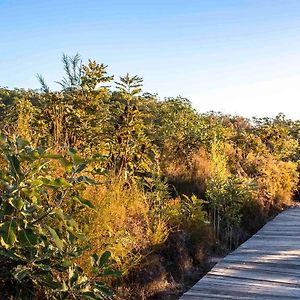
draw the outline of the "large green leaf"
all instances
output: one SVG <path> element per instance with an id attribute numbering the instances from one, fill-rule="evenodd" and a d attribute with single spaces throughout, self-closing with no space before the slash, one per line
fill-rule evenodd
<path id="1" fill-rule="evenodd" d="M 74 199 L 74 200 L 78 202 L 87 207 L 94 209 L 96 208 L 90 201 L 79 196 L 76 196 L 72 198 Z"/>
<path id="2" fill-rule="evenodd" d="M 32 229 L 24 229 L 19 232 L 19 241 L 21 245 L 21 247 L 31 247 L 35 246 L 38 242 L 38 236 L 34 233 Z"/>
<path id="3" fill-rule="evenodd" d="M 63 251 L 64 244 L 63 242 L 58 235 L 56 231 L 52 228 L 48 226 L 48 229 L 55 243 L 59 250 Z"/>
<path id="4" fill-rule="evenodd" d="M 20 179 L 21 181 L 24 177 L 24 175 L 21 170 L 20 163 L 19 159 L 15 156 L 17 155 L 7 155 L 7 158 L 10 164 L 11 172 L 14 177 Z"/>
<path id="5" fill-rule="evenodd" d="M 105 269 L 101 275 L 102 276 L 117 276 L 117 277 L 122 275 L 122 272 L 115 270 L 107 269 L 106 271 Z"/>
<path id="6" fill-rule="evenodd" d="M 17 225 L 16 221 L 12 220 L 1 224 L 0 227 L 1 245 L 7 249 L 13 247 L 17 239 Z"/>
<path id="7" fill-rule="evenodd" d="M 109 260 L 111 256 L 111 252 L 109 251 L 105 251 L 100 258 L 98 265 L 101 268 L 105 266 Z"/>
<path id="8" fill-rule="evenodd" d="M 63 188 L 67 188 L 71 187 L 71 185 L 66 179 L 62 178 L 57 178 L 53 180 L 45 179 L 43 179 L 45 185 L 51 188 L 58 189 Z"/>
<path id="9" fill-rule="evenodd" d="M 41 282 L 47 286 L 55 290 L 59 290 L 62 289 L 63 285 L 60 283 L 54 280 L 51 273 L 49 272 L 46 274 L 39 274 L 37 280 Z"/>
<path id="10" fill-rule="evenodd" d="M 95 282 L 94 287 L 95 285 L 95 291 L 96 291 L 101 294 L 106 296 L 106 297 L 110 299 L 111 298 L 113 297 L 113 293 L 112 292 L 104 283 L 100 282 Z"/>
<path id="11" fill-rule="evenodd" d="M 2 206 L 1 208 L 2 212 L 0 212 L 7 216 L 13 215 L 15 212 L 15 208 L 8 202 L 4 202 L 3 204 L 2 202 Z"/>

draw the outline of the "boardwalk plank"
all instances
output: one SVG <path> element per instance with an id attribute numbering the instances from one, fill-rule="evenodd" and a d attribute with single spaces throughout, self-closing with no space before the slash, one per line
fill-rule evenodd
<path id="1" fill-rule="evenodd" d="M 292 208 L 280 214 L 267 224 L 252 237 L 221 261 L 205 276 L 193 287 L 183 295 L 180 299 L 185 300 L 213 299 L 260 299 L 264 300 L 287 299 L 300 299 L 300 208 Z"/>

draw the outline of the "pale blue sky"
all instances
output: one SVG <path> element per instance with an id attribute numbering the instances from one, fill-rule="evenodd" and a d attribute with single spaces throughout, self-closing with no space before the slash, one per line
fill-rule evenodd
<path id="1" fill-rule="evenodd" d="M 131 1 L 73 0 L 25 0 L 0 0 L 0 86 L 39 88 L 35 73 L 42 73 L 50 85 L 55 88 L 53 82 L 62 76 L 61 55 L 65 53 L 72 55 L 79 52 L 84 60 L 91 58 L 108 65 L 109 72 L 118 76 L 126 73 L 137 74 L 145 79 L 145 91 L 158 93 L 160 97 L 181 95 L 187 97 L 200 112 L 215 110 L 233 114 L 237 113 L 247 116 L 273 116 L 281 111 L 293 118 L 300 118 L 300 0 L 294 0 L 150 0 Z"/>

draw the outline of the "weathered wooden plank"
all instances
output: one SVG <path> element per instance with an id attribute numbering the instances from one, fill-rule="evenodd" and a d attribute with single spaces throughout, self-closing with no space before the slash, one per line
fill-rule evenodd
<path id="1" fill-rule="evenodd" d="M 252 290 L 246 289 L 240 290 L 237 288 L 233 291 L 229 290 L 227 286 L 218 286 L 218 288 L 212 287 L 202 288 L 198 290 L 195 289 L 190 292 L 186 293 L 185 297 L 187 296 L 199 297 L 194 299 L 211 299 L 211 297 L 219 299 L 275 299 L 279 300 L 286 299 L 299 299 L 298 295 L 293 296 L 289 295 L 287 297 L 286 292 L 288 292 L 284 290 L 280 293 L 274 294 L 274 289 L 272 292 L 271 290 L 267 291 L 262 288 L 256 290 Z"/>
<path id="2" fill-rule="evenodd" d="M 273 264 L 279 263 L 283 264 L 290 265 L 300 266 L 300 259 L 299 257 L 290 259 L 289 258 L 285 259 L 278 257 L 263 257 L 249 256 L 245 257 L 243 256 L 239 256 L 235 255 L 237 256 L 233 256 L 230 258 L 226 258 L 226 261 L 231 262 L 238 262 L 251 263 L 255 262 L 270 263 L 275 263 Z"/>
<path id="3" fill-rule="evenodd" d="M 245 289 L 245 288 L 240 290 L 237 286 L 234 291 L 228 289 L 228 286 L 224 286 L 220 285 L 221 286 L 210 286 L 192 290 L 194 291 L 186 293 L 186 295 L 195 296 L 211 296 L 215 297 L 217 296 L 221 296 L 226 299 L 226 298 L 233 299 L 262 299 L 260 298 L 267 299 L 291 299 L 299 299 L 297 295 L 294 296 L 290 295 L 286 296 L 286 291 L 282 291 L 279 293 L 274 294 L 274 290 L 266 290 L 263 288 L 253 289 L 255 290 Z M 204 297 L 200 299 L 205 299 Z"/>
<path id="4" fill-rule="evenodd" d="M 279 215 L 268 223 L 251 238 L 230 254 L 221 261 L 191 289 L 183 295 L 180 299 L 185 300 L 213 299 L 260 299 L 264 300 L 287 299 L 300 299 L 300 208 L 292 208 Z"/>
<path id="5" fill-rule="evenodd" d="M 279 272 L 284 274 L 299 275 L 300 278 L 300 264 L 297 265 L 293 264 L 284 264 L 280 262 L 278 263 L 272 263 L 264 262 L 266 263 L 256 262 L 258 263 L 249 262 L 245 263 L 241 262 L 225 262 L 223 261 L 222 263 L 218 264 L 218 266 L 213 268 L 216 271 L 225 269 L 244 270 L 251 270 L 266 271 L 275 272 L 275 273 Z"/>
<path id="6" fill-rule="evenodd" d="M 231 286 L 234 284 L 234 286 L 238 286 L 243 285 L 250 289 L 257 287 L 272 288 L 274 291 L 278 289 L 283 290 L 288 290 L 294 292 L 300 292 L 300 288 L 298 284 L 288 283 L 283 282 L 281 283 L 265 280 L 252 279 L 242 278 L 242 279 L 238 281 L 234 278 L 229 277 L 221 276 L 208 275 L 203 278 L 204 279 L 200 281 L 192 288 L 199 288 L 200 286 L 208 284 L 215 285 L 222 283 Z M 233 290 L 235 289 L 230 289 Z"/>
<path id="7" fill-rule="evenodd" d="M 300 290 L 298 285 L 283 283 L 276 283 L 268 281 L 264 281 L 248 279 L 243 279 L 237 282 L 233 278 L 219 277 L 212 276 L 204 280 L 201 284 L 202 285 L 196 284 L 193 289 L 196 290 L 209 286 L 213 286 L 216 287 L 220 286 L 225 287 L 225 289 L 235 292 L 236 291 L 228 288 L 235 284 L 235 288 L 242 290 L 247 290 L 245 291 L 252 290 L 254 291 L 259 290 L 263 290 L 267 292 L 269 291 L 273 293 L 276 291 L 276 294 L 280 295 L 285 294 L 287 290 L 291 296 L 298 296 L 299 290 Z"/>
<path id="8" fill-rule="evenodd" d="M 275 274 L 269 271 L 261 270 L 255 270 L 255 269 L 248 271 L 250 270 L 236 269 L 223 269 L 215 271 L 216 270 L 210 271 L 210 275 L 221 276 L 235 278 L 238 280 L 243 278 L 248 279 L 263 280 L 268 279 L 268 281 L 284 283 L 288 283 L 299 284 L 300 286 L 300 277 L 295 275 L 288 275 L 277 272 Z"/>

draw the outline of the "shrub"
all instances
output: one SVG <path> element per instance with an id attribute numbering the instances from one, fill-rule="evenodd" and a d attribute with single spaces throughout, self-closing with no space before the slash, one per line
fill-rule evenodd
<path id="1" fill-rule="evenodd" d="M 85 248 L 79 245 L 84 238 L 78 226 L 71 216 L 66 214 L 64 210 L 64 203 L 71 201 L 85 207 L 93 208 L 93 204 L 88 200 L 81 197 L 81 189 L 90 181 L 84 176 L 78 176 L 85 166 L 85 162 L 72 151 L 68 159 L 61 156 L 48 154 L 40 148 L 34 149 L 25 141 L 19 138 L 15 139 L 1 137 L 0 148 L 1 169 L 0 174 L 0 188 L 1 192 L 0 205 L 0 259 L 1 263 L 0 282 L 3 291 L 11 289 L 14 297 L 18 299 L 36 299 L 40 297 L 50 299 L 77 299 L 81 298 L 94 299 L 103 299 L 111 297 L 111 292 L 103 283 L 97 280 L 99 276 L 114 274 L 106 265 L 110 255 L 109 251 L 99 258 L 96 254 L 92 256 L 93 277 L 87 277 L 79 266 L 73 261 L 82 254 Z M 53 159 L 61 161 L 66 168 L 67 177 L 52 177 L 49 167 Z"/>
<path id="2" fill-rule="evenodd" d="M 297 164 L 293 162 L 287 162 L 278 160 L 272 157 L 267 157 L 267 158 L 256 160 L 257 167 L 257 171 L 259 175 L 257 179 L 260 191 L 260 197 L 263 201 L 264 205 L 267 209 L 272 208 L 278 209 L 286 205 L 290 205 L 293 195 L 297 188 L 298 178 L 297 168 Z"/>
<path id="3" fill-rule="evenodd" d="M 206 194 L 211 210 L 210 214 L 214 229 L 217 237 L 227 242 L 228 242 L 230 248 L 233 241 L 236 245 L 238 241 L 233 240 L 233 230 L 238 227 L 241 223 L 243 215 L 243 208 L 246 203 L 254 201 L 257 193 L 257 187 L 253 181 L 234 176 L 230 176 L 225 180 L 210 180 L 207 189 Z"/>
<path id="4" fill-rule="evenodd" d="M 201 229 L 207 221 L 207 215 L 204 209 L 204 204 L 207 203 L 206 201 L 199 199 L 194 195 L 190 197 L 184 195 L 170 201 L 169 202 L 166 208 L 166 213 L 170 219 L 170 223 L 174 226 L 178 227 L 181 229 L 185 229 L 194 233 Z"/>

